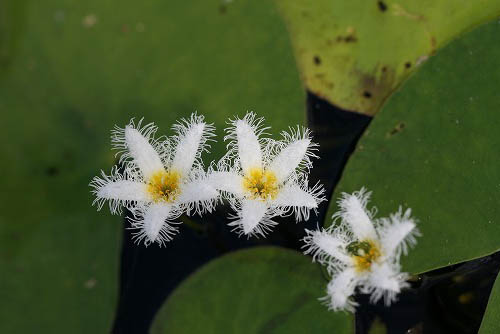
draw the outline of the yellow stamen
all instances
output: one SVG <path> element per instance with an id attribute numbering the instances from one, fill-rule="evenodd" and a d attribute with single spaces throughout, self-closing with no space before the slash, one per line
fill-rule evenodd
<path id="1" fill-rule="evenodd" d="M 252 199 L 259 199 L 263 200 L 270 199 L 275 199 L 278 192 L 277 179 L 275 175 L 272 171 L 266 171 L 260 168 L 252 168 L 249 172 L 244 178 L 243 185 L 245 189 L 249 192 Z"/>
<path id="2" fill-rule="evenodd" d="M 148 190 L 154 202 L 158 202 L 162 201 L 169 202 L 173 202 L 179 194 L 179 186 L 181 175 L 178 171 L 166 171 L 162 170 L 153 174 L 150 178 L 148 184 Z"/>
<path id="3" fill-rule="evenodd" d="M 377 261 L 381 254 L 379 248 L 376 243 L 370 240 L 366 240 L 361 242 L 355 242 L 349 245 L 348 250 L 352 255 L 355 263 L 355 267 L 358 272 L 366 271 L 370 269 L 373 262 Z"/>

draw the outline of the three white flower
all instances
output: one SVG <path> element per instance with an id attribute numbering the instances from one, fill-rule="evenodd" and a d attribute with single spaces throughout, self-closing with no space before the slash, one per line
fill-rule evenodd
<path id="1" fill-rule="evenodd" d="M 265 236 L 276 224 L 274 217 L 294 214 L 297 222 L 309 218 L 310 210 L 316 210 L 323 197 L 324 189 L 318 182 L 313 188 L 308 188 L 308 174 L 318 145 L 312 142 L 309 129 L 299 127 L 282 133 L 282 140 L 275 140 L 266 136 L 263 118 L 256 118 L 254 113 L 248 113 L 244 118 L 231 120 L 224 139 L 229 141 L 227 154 L 217 163 L 212 162 L 206 172 L 201 157 L 202 152 L 208 152 L 208 143 L 214 135 L 215 126 L 204 122 L 204 117 L 195 114 L 173 126 L 175 136 L 154 138 L 157 128 L 153 123 L 141 127 L 141 122 L 135 124 L 133 120 L 123 129 L 116 127 L 112 132 L 113 147 L 119 150 L 121 167 L 114 166 L 109 176 L 102 172 L 102 177 L 95 177 L 90 184 L 96 197 L 94 202 L 100 210 L 107 200 L 112 214 L 121 213 L 124 206 L 132 213 L 131 221 L 135 240 L 146 245 L 157 242 L 160 246 L 171 240 L 178 231 L 176 219 L 182 214 L 211 212 L 221 199 L 227 200 L 234 212 L 230 225 L 241 235 Z M 415 237 L 419 235 L 409 209 L 404 212 L 400 209 L 388 218 L 374 219 L 373 212 L 365 208 L 371 194 L 362 189 L 350 195 L 344 193 L 339 203 L 340 211 L 334 215 L 334 223 L 328 228 L 315 231 L 307 230 L 305 254 L 312 254 L 313 260 L 325 265 L 332 278 L 327 287 L 327 296 L 322 299 L 330 309 L 354 311 L 356 304 L 351 298 L 357 286 L 362 293 L 370 293 L 372 303 L 383 298 L 387 306 L 406 285 L 408 275 L 400 272 L 399 257 L 416 243 Z"/>
<path id="2" fill-rule="evenodd" d="M 148 245 L 155 242 L 161 245 L 170 240 L 178 230 L 175 220 L 183 213 L 190 215 L 193 211 L 199 214 L 212 210 L 221 197 L 227 199 L 236 212 L 234 223 L 228 224 L 241 228 L 239 232 L 248 235 L 265 234 L 275 223 L 271 219 L 276 216 L 282 216 L 294 212 L 298 221 L 309 216 L 309 211 L 318 207 L 324 189 L 318 184 L 311 189 L 307 188 L 307 173 L 311 163 L 312 151 L 317 145 L 312 143 L 307 129 L 293 131 L 289 134 L 284 132 L 282 141 L 259 137 L 263 135 L 262 118 L 256 120 L 254 113 L 249 113 L 242 120 L 234 120 L 225 139 L 230 139 L 229 150 L 218 164 L 213 163 L 208 172 L 204 172 L 201 154 L 209 148 L 207 141 L 214 136 L 214 126 L 204 122 L 203 116 L 192 115 L 189 120 L 183 120 L 172 128 L 177 134 L 170 138 L 162 137 L 154 139 L 157 128 L 152 122 L 141 128 L 141 121 L 136 126 L 132 120 L 124 129 L 116 127 L 112 132 L 113 147 L 120 150 L 123 171 L 114 166 L 110 177 L 103 172 L 101 177 L 95 177 L 90 184 L 96 197 L 94 202 L 100 210 L 107 200 L 112 213 L 121 213 L 122 207 L 126 207 L 135 216 L 131 220 L 132 228 L 136 229 L 135 239 Z M 220 171 L 214 169 L 216 165 L 220 167 Z"/>

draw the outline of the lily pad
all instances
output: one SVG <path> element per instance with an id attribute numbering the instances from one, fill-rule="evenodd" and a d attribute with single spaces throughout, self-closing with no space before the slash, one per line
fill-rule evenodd
<path id="1" fill-rule="evenodd" d="M 275 0 L 287 24 L 301 76 L 307 89 L 343 109 L 370 115 L 377 113 L 384 102 L 397 87 L 417 68 L 438 50 L 460 33 L 500 15 L 500 2 L 496 0 L 468 1 L 440 0 L 423 0 L 419 1 L 407 0 L 317 0 L 313 1 L 301 0 Z"/>
<path id="2" fill-rule="evenodd" d="M 310 258 L 295 251 L 276 247 L 258 247 L 230 253 L 207 264 L 182 283 L 169 298 L 158 314 L 152 330 L 153 334 L 168 333 L 188 334 L 193 333 L 239 333 L 243 334 L 258 333 L 315 333 L 326 332 L 342 334 L 353 333 L 354 319 L 352 314 L 331 312 L 316 299 L 325 294 L 327 281 L 319 265 L 312 263 Z"/>
<path id="3" fill-rule="evenodd" d="M 397 210 L 399 205 L 412 208 L 414 216 L 420 220 L 419 227 L 423 234 L 416 247 L 403 260 L 403 269 L 412 273 L 419 273 L 480 257 L 497 251 L 500 247 L 500 161 L 498 157 L 500 117 L 500 99 L 498 93 L 498 84 L 500 80 L 500 45 L 498 41 L 500 25 L 495 21 L 477 28 L 449 44 L 433 57 L 393 95 L 373 121 L 357 146 L 345 169 L 330 205 L 330 214 L 336 210 L 335 200 L 344 192 L 352 192 L 364 186 L 373 191 L 372 205 L 378 206 L 378 216 L 384 216 Z"/>
<path id="4" fill-rule="evenodd" d="M 500 332 L 500 275 L 496 280 L 491 292 L 487 307 L 480 327 L 479 334 L 495 334 Z"/>
<path id="5" fill-rule="evenodd" d="M 196 110 L 205 115 L 208 122 L 215 122 L 220 135 L 228 117 L 251 110 L 266 117 L 274 132 L 304 121 L 303 104 L 304 95 L 295 66 L 286 30 L 272 3 L 209 1 L 185 2 L 159 1 L 91 1 L 79 2 L 63 0 L 33 1 L 8 0 L 0 2 L 0 110 L 3 126 L 0 135 L 0 154 L 2 158 L 0 233 L 0 333 L 32 333 L 50 329 L 50 333 L 102 333 L 110 330 L 117 295 L 118 251 L 123 222 L 120 216 L 112 216 L 105 210 L 97 214 L 88 184 L 99 169 L 109 170 L 116 160 L 110 148 L 109 132 L 115 124 L 123 126 L 132 116 L 156 122 L 162 134 L 171 134 L 170 127 L 175 120 Z M 220 140 L 213 148 L 214 154 L 204 156 L 209 160 L 218 158 L 226 146 Z"/>

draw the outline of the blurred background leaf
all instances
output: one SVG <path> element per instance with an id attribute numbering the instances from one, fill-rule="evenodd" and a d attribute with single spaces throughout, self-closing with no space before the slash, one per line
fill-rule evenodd
<path id="1" fill-rule="evenodd" d="M 325 295 L 328 281 L 324 276 L 320 266 L 311 262 L 310 258 L 291 250 L 275 247 L 257 247 L 231 253 L 210 262 L 188 278 L 174 291 L 158 314 L 151 333 L 173 333 L 186 334 L 203 332 L 207 334 L 212 333 L 317 333 L 326 332 L 340 334 L 354 333 L 354 316 L 349 313 L 330 311 L 316 299 Z"/>
<path id="2" fill-rule="evenodd" d="M 302 79 L 308 90 L 343 109 L 372 115 L 379 111 L 386 98 L 421 64 L 458 34 L 474 26 L 500 15 L 500 0 L 461 1 L 449 0 L 353 0 L 349 1 L 337 0 L 275 0 L 287 24 Z"/>
<path id="3" fill-rule="evenodd" d="M 378 206 L 378 216 L 385 216 L 397 210 L 399 205 L 412 208 L 414 216 L 420 220 L 419 227 L 423 234 L 415 248 L 402 261 L 403 269 L 412 273 L 419 273 L 491 254 L 499 249 L 500 223 L 500 166 L 498 157 L 500 117 L 498 112 L 500 108 L 497 85 L 500 80 L 500 45 L 498 41 L 500 26 L 496 20 L 470 32 L 449 44 L 428 61 L 401 89 L 394 94 L 368 128 L 347 165 L 333 198 L 338 199 L 341 192 L 352 192 L 364 186 L 373 191 L 372 205 Z M 330 214 L 336 210 L 335 202 L 330 202 Z"/>
<path id="4" fill-rule="evenodd" d="M 30 1 L 9 0 L 0 2 L 0 111 L 3 116 L 3 130 L 0 134 L 0 151 L 2 161 L 0 236 L 0 333 L 52 332 L 101 333 L 109 331 L 117 298 L 118 252 L 123 218 L 91 208 L 92 199 L 88 183 L 101 168 L 108 171 L 115 161 L 114 152 L 110 151 L 109 132 L 115 123 L 123 127 L 133 116 L 159 124 L 161 134 L 169 134 L 172 122 L 197 110 L 217 126 L 220 135 L 228 117 L 251 110 L 266 117 L 274 132 L 304 121 L 303 104 L 305 94 L 301 87 L 288 41 L 287 32 L 271 2 L 254 3 L 242 0 L 233 2 L 219 1 L 177 2 L 167 1 L 78 1 L 66 0 Z M 224 146 L 219 135 L 219 142 L 205 159 L 215 159 L 223 152 Z"/>

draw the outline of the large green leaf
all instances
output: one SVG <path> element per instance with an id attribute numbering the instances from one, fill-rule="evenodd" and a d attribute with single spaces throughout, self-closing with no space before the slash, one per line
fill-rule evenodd
<path id="1" fill-rule="evenodd" d="M 409 272 L 418 273 L 483 256 L 500 249 L 500 161 L 498 157 L 500 118 L 500 101 L 498 90 L 500 79 L 500 45 L 498 41 L 500 25 L 496 21 L 481 26 L 448 45 L 428 61 L 399 91 L 395 93 L 369 127 L 343 172 L 343 177 L 334 195 L 334 199 L 338 198 L 341 192 L 351 192 L 364 186 L 373 191 L 373 204 L 379 208 L 378 216 L 384 216 L 396 210 L 400 204 L 412 208 L 415 216 L 420 220 L 419 227 L 423 234 L 418 244 L 403 261 L 404 269 Z M 330 207 L 330 213 L 336 210 L 333 200 Z"/>
<path id="2" fill-rule="evenodd" d="M 297 63 L 304 83 L 309 90 L 341 108 L 371 115 L 379 111 L 381 105 L 390 94 L 411 72 L 459 33 L 487 20 L 500 15 L 500 0 L 461 1 L 451 0 L 347 0 L 276 0 L 289 29 Z"/>
<path id="3" fill-rule="evenodd" d="M 107 212 L 95 213 L 88 183 L 101 168 L 109 170 L 115 161 L 114 152 L 110 151 L 109 132 L 114 124 L 124 125 L 134 115 L 159 124 L 161 134 L 169 134 L 172 121 L 196 110 L 206 115 L 209 122 L 215 122 L 221 135 L 227 117 L 253 110 L 266 117 L 276 132 L 291 124 L 303 122 L 303 93 L 288 42 L 287 32 L 271 2 L 236 1 L 232 4 L 221 1 L 93 1 L 58 0 L 36 1 L 0 0 L 0 111 L 2 118 L 0 149 L 3 176 L 0 182 L 0 333 L 103 333 L 108 331 L 112 320 L 117 288 L 117 261 L 122 219 Z M 205 156 L 212 160 L 222 153 L 225 144 L 219 142 L 214 148 L 216 154 Z"/>
<path id="4" fill-rule="evenodd" d="M 319 265 L 312 263 L 310 258 L 294 251 L 275 247 L 258 247 L 228 254 L 207 264 L 181 284 L 169 298 L 158 314 L 151 333 L 177 333 L 181 334 L 200 333 L 283 333 L 353 333 L 353 315 L 340 312 L 331 312 L 316 299 L 325 294 L 327 281 Z"/>
<path id="5" fill-rule="evenodd" d="M 500 332 L 500 276 L 498 276 L 496 280 L 492 289 L 486 310 L 480 327 L 479 334 L 496 334 Z"/>

